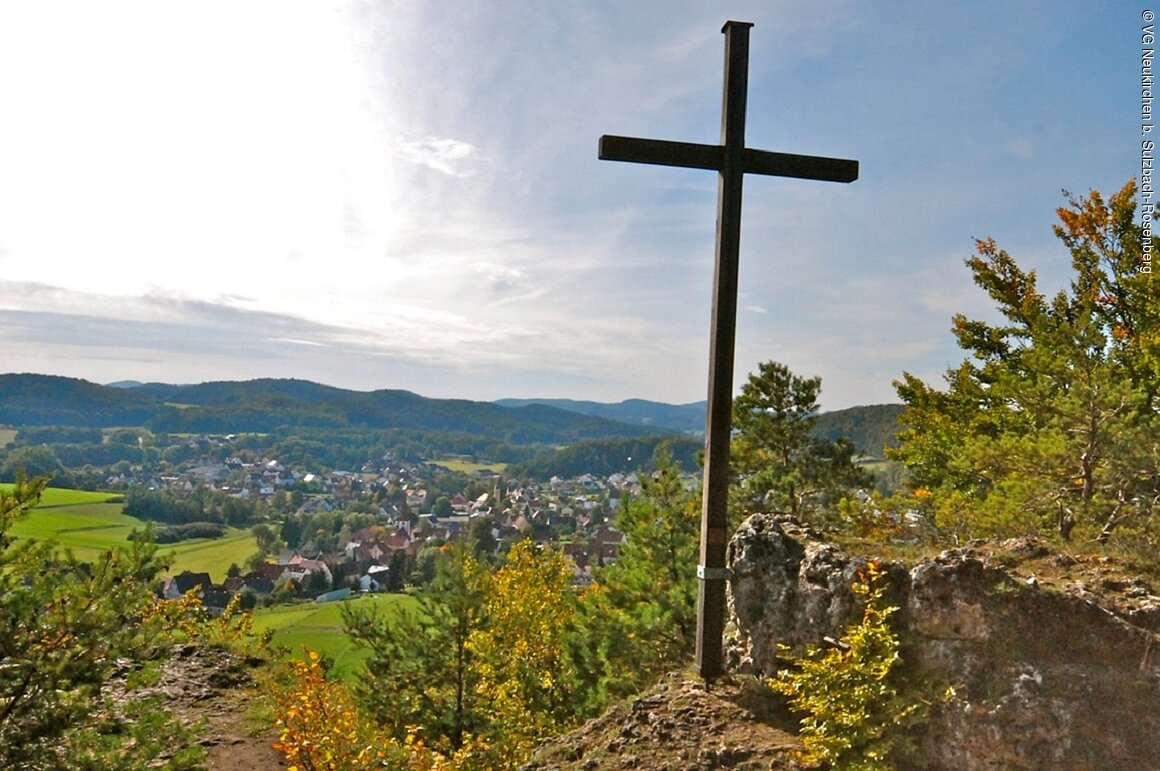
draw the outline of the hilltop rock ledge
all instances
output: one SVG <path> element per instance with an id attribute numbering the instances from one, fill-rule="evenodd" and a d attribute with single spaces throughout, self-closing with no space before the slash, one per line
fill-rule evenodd
<path id="1" fill-rule="evenodd" d="M 892 618 L 903 642 L 903 660 L 918 682 L 932 684 L 932 700 L 949 684 L 956 695 L 933 708 L 917 739 L 925 768 L 986 769 L 1101 769 L 1160 768 L 1160 599 L 1143 579 L 1123 575 L 1107 557 L 1078 557 L 1052 551 L 1032 537 L 995 544 L 978 541 L 909 567 L 899 562 L 882 562 L 891 580 L 890 601 L 900 609 Z M 735 671 L 763 676 L 775 672 L 778 643 L 797 649 L 841 636 L 846 627 L 860 618 L 861 608 L 851 586 L 867 559 L 845 553 L 812 530 L 785 516 L 758 514 L 743 523 L 729 545 L 731 631 L 727 654 Z"/>

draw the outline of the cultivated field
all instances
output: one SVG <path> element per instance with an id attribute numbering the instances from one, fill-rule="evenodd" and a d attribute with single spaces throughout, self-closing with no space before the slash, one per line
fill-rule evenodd
<path id="1" fill-rule="evenodd" d="M 50 488 L 45 490 L 38 505 L 25 517 L 14 523 L 10 532 L 15 538 L 54 542 L 61 547 L 70 550 L 79 560 L 92 560 L 107 550 L 126 545 L 129 533 L 143 528 L 142 522 L 123 514 L 123 504 L 106 502 L 116 496 L 108 494 Z M 11 486 L 5 485 L 2 489 L 10 490 Z"/>
<path id="2" fill-rule="evenodd" d="M 272 645 L 287 648 L 294 657 L 301 657 L 303 649 L 313 650 L 332 660 L 335 674 L 344 679 L 349 679 L 367 657 L 368 652 L 357 648 L 345 634 L 341 615 L 342 607 L 351 604 L 361 608 L 372 608 L 381 615 L 388 615 L 404 608 L 416 608 L 416 600 L 408 595 L 392 594 L 363 595 L 337 602 L 287 605 L 255 609 L 252 626 L 257 633 L 273 630 Z"/>
<path id="3" fill-rule="evenodd" d="M 103 492 L 93 492 L 49 487 L 43 491 L 38 508 L 52 508 L 64 506 L 72 506 L 82 504 L 93 504 L 106 503 L 121 498 L 118 494 Z M 0 484 L 0 489 L 7 492 L 11 490 L 13 486 L 8 484 Z"/>
<path id="4" fill-rule="evenodd" d="M 72 552 L 81 561 L 93 560 L 106 550 L 127 545 L 130 532 L 144 530 L 146 523 L 124 514 L 122 503 L 108 503 L 118 497 L 112 494 L 49 488 L 44 491 L 39 505 L 24 518 L 13 525 L 10 533 L 17 538 L 51 541 Z M 172 573 L 179 573 L 185 570 L 208 573 L 215 582 L 224 581 L 229 566 L 235 563 L 241 566 L 257 549 L 256 541 L 247 529 L 229 529 L 223 537 L 216 539 L 201 539 L 159 546 L 159 551 Z M 11 490 L 11 485 L 0 485 L 0 489 Z"/>
<path id="5" fill-rule="evenodd" d="M 225 580 L 227 571 L 231 564 L 236 564 L 245 571 L 245 563 L 258 549 L 255 539 L 248 530 L 231 528 L 221 538 L 186 541 L 178 544 L 162 545 L 159 552 L 163 555 L 173 554 L 167 561 L 171 573 L 179 573 L 185 570 L 196 572 L 207 572 L 216 584 Z"/>
<path id="6" fill-rule="evenodd" d="M 439 459 L 434 462 L 453 471 L 470 474 L 479 471 L 489 471 L 497 473 L 503 473 L 507 465 L 506 463 L 480 463 L 475 461 L 459 458 L 448 458 L 444 457 Z"/>

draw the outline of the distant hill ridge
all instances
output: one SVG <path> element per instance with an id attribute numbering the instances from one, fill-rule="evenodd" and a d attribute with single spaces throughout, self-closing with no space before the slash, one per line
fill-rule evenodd
<path id="1" fill-rule="evenodd" d="M 605 403 L 564 399 L 503 399 L 495 403 L 515 407 L 533 404 L 541 404 L 630 424 L 666 429 L 687 434 L 704 434 L 706 419 L 706 401 L 675 405 L 639 399 L 631 399 L 616 403 Z M 819 414 L 813 433 L 817 436 L 833 440 L 843 437 L 848 438 L 861 453 L 882 458 L 886 446 L 897 446 L 896 434 L 900 427 L 898 420 L 905 406 L 899 404 L 881 404 L 855 407 Z"/>
<path id="2" fill-rule="evenodd" d="M 295 379 L 265 379 L 181 385 L 150 383 L 127 387 L 103 386 L 79 379 L 33 374 L 0 374 L 0 423 L 13 426 L 42 425 L 89 427 L 145 426 L 155 431 L 207 433 L 270 432 L 282 427 L 341 429 L 407 429 L 486 436 L 512 443 L 569 443 L 586 439 L 641 436 L 672 432 L 628 424 L 537 404 L 514 409 L 491 403 L 452 399 L 429 399 L 405 390 L 353 391 Z"/>
<path id="3" fill-rule="evenodd" d="M 676 405 L 640 399 L 631 399 L 615 403 L 606 403 L 565 399 L 520 399 L 510 398 L 498 400 L 494 403 L 511 408 L 519 408 L 534 404 L 545 405 L 568 411 L 630 424 L 654 427 L 685 433 L 702 433 L 705 428 L 706 405 L 705 401 Z"/>
<path id="4" fill-rule="evenodd" d="M 286 425 L 319 428 L 409 429 L 489 436 L 514 443 L 567 443 L 589 439 L 674 434 L 702 434 L 705 426 L 705 401 L 675 405 L 641 399 L 631 399 L 616 403 L 563 399 L 504 399 L 493 402 L 429 398 L 404 390 L 353 391 L 299 379 L 258 379 L 246 381 L 217 381 L 186 385 L 122 381 L 105 386 L 74 378 L 34 374 L 1 374 L 0 379 L 0 424 L 94 427 L 145 426 L 160 432 L 269 432 Z M 814 434 L 828 438 L 847 437 L 864 454 L 881 456 L 883 447 L 893 443 L 903 405 L 872 405 L 819 414 Z"/>
<path id="5" fill-rule="evenodd" d="M 850 440 L 860 453 L 879 458 L 883 457 L 885 448 L 899 446 L 896 435 L 900 428 L 899 418 L 905 408 L 903 404 L 879 404 L 853 407 L 819 414 L 813 431 L 814 435 L 833 440 L 844 437 Z"/>

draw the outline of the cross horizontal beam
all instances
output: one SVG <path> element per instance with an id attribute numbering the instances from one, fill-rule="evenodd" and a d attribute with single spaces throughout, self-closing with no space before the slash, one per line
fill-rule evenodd
<path id="1" fill-rule="evenodd" d="M 714 170 L 720 171 L 723 167 L 725 150 L 724 145 L 715 145 L 604 135 L 599 140 L 598 158 L 607 160 Z M 859 171 L 859 161 L 775 152 L 744 148 L 742 155 L 743 173 L 848 183 L 857 180 Z"/>

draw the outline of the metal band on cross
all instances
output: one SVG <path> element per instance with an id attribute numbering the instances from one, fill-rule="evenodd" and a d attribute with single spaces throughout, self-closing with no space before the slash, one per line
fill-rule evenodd
<path id="1" fill-rule="evenodd" d="M 696 650 L 697 671 L 707 680 L 722 675 L 722 645 L 725 617 L 727 511 L 738 266 L 743 179 L 746 173 L 848 183 L 858 178 L 858 161 L 761 151 L 744 147 L 750 22 L 727 21 L 722 30 L 726 37 L 721 144 L 710 145 L 605 135 L 600 138 L 599 159 L 716 170 L 719 174 L 714 294 L 711 326 L 706 447 L 701 528 Z"/>

